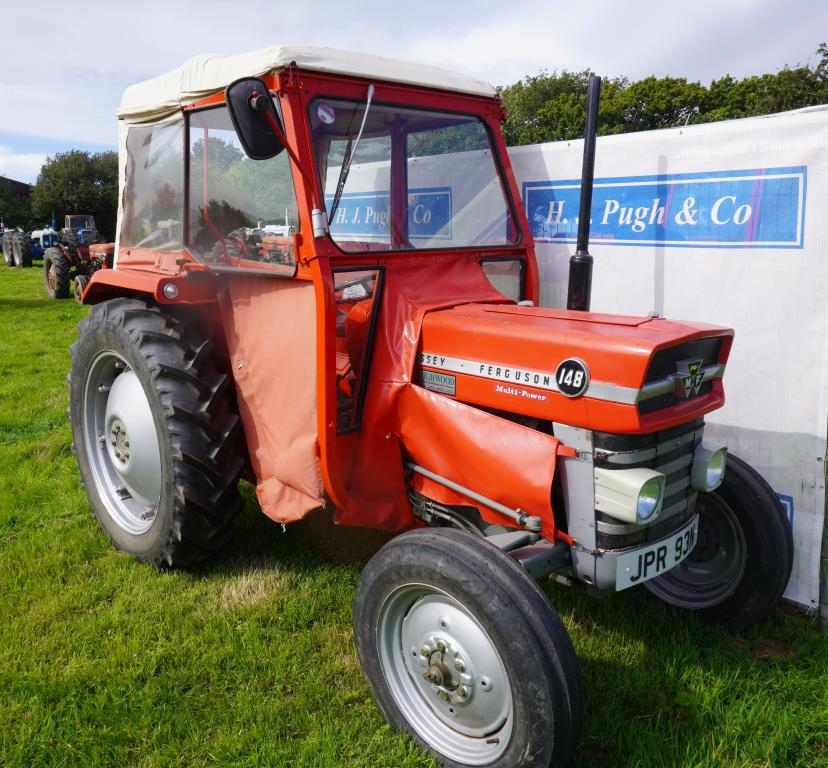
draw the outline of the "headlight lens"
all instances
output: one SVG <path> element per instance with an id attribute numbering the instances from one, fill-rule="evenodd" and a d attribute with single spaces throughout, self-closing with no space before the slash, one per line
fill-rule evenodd
<path id="1" fill-rule="evenodd" d="M 712 445 L 703 443 L 696 448 L 692 470 L 692 486 L 699 491 L 708 492 L 714 490 L 722 483 L 726 467 L 727 447 L 720 445 Z"/>
<path id="2" fill-rule="evenodd" d="M 639 494 L 636 513 L 639 520 L 643 522 L 649 520 L 659 509 L 663 494 L 664 486 L 664 476 L 654 477 L 644 483 Z"/>

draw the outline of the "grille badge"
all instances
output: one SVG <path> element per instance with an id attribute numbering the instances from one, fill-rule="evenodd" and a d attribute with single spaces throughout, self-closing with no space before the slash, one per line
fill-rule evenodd
<path id="1" fill-rule="evenodd" d="M 701 359 L 689 359 L 677 362 L 677 371 L 669 377 L 674 383 L 674 387 L 673 394 L 679 398 L 687 399 L 698 394 L 701 386 L 704 380 L 704 372 Z"/>

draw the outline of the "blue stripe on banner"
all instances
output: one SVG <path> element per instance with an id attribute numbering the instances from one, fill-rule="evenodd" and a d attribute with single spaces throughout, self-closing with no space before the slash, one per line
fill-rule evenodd
<path id="1" fill-rule="evenodd" d="M 370 191 L 363 193 L 344 193 L 329 227 L 334 237 L 381 237 L 389 233 L 389 192 Z M 408 236 L 413 240 L 427 238 L 451 239 L 452 193 L 451 187 L 437 187 L 411 190 L 408 197 Z M 334 195 L 325 195 L 326 208 L 330 208 Z"/>
<path id="2" fill-rule="evenodd" d="M 591 243 L 605 242 L 617 245 L 691 247 L 803 248 L 806 194 L 807 166 L 702 173 L 595 179 L 591 212 Z M 577 236 L 580 180 L 565 181 L 536 181 L 523 183 L 523 196 L 529 223 L 536 241 L 574 243 Z"/>
<path id="3" fill-rule="evenodd" d="M 791 526 L 793 526 L 795 510 L 794 505 L 794 500 L 792 496 L 778 493 L 777 496 L 782 504 Z"/>

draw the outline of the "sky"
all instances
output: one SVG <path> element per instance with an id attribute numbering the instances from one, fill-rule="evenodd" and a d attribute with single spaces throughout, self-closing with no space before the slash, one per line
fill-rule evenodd
<path id="1" fill-rule="evenodd" d="M 223 0 L 86 0 L 70 7 L 56 0 L 0 0 L 4 32 L 0 41 L 0 175 L 33 184 L 45 159 L 75 148 L 95 152 L 116 148 L 116 112 L 124 87 L 175 68 L 196 53 L 237 53 L 277 44 L 313 44 L 401 58 L 454 69 L 502 86 L 542 72 L 591 69 L 600 75 L 638 80 L 651 75 L 681 77 L 704 84 L 728 74 L 738 78 L 776 72 L 786 66 L 815 64 L 817 46 L 828 39 L 828 3 L 823 0 L 696 0 L 692 3 L 669 0 L 479 0 L 418 0 L 411 2 L 364 0 L 244 0 L 234 3 Z"/>

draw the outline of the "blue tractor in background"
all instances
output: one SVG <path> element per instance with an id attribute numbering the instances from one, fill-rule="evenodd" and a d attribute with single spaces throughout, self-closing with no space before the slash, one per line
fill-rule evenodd
<path id="1" fill-rule="evenodd" d="M 3 258 L 6 266 L 11 267 L 32 267 L 32 259 L 42 259 L 47 248 L 57 245 L 58 234 L 53 227 L 48 226 L 28 233 L 16 228 L 0 228 Z"/>
<path id="2" fill-rule="evenodd" d="M 74 215 L 66 215 L 64 226 L 60 231 L 58 239 L 60 243 L 70 248 L 85 245 L 89 245 L 99 241 L 100 237 L 93 216 L 85 214 L 76 214 Z"/>
<path id="3" fill-rule="evenodd" d="M 47 248 L 52 247 L 58 242 L 58 232 L 51 226 L 36 230 L 33 230 L 30 234 L 30 246 L 31 258 L 42 259 Z"/>

